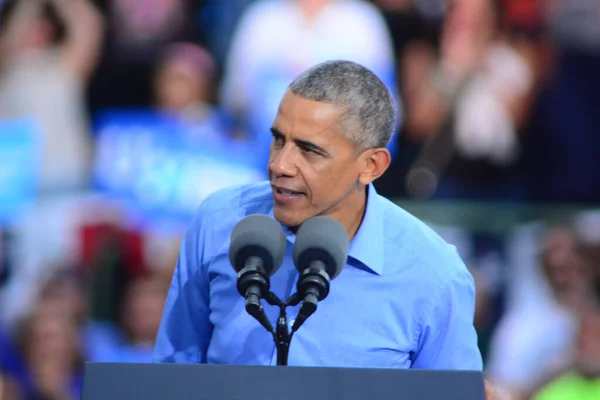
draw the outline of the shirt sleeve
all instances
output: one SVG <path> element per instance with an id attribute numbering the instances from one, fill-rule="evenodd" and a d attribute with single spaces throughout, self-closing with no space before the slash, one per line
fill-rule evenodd
<path id="1" fill-rule="evenodd" d="M 429 312 L 425 312 L 424 321 L 421 328 L 418 350 L 411 368 L 447 370 L 482 370 L 483 366 L 481 354 L 478 345 L 478 338 L 473 324 L 475 303 L 475 291 L 474 280 L 464 266 L 458 275 L 446 283 L 431 297 L 432 301 Z"/>
<path id="2" fill-rule="evenodd" d="M 212 333 L 213 327 L 209 319 L 210 312 L 209 305 L 209 283 L 205 268 L 205 263 L 203 251 L 205 245 L 202 224 L 202 214 L 199 212 L 183 239 L 178 259 L 165 305 L 162 318 L 153 353 L 154 362 L 171 363 L 207 363 L 207 351 Z"/>

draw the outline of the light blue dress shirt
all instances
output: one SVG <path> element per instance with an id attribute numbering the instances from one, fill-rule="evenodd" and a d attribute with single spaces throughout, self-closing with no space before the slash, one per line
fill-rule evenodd
<path id="1" fill-rule="evenodd" d="M 475 294 L 473 278 L 453 247 L 445 242 L 425 224 L 378 194 L 372 185 L 368 188 L 368 200 L 363 222 L 350 244 L 348 262 L 341 274 L 332 282 L 329 296 L 319 303 L 317 310 L 293 336 L 289 353 L 288 365 L 306 366 L 453 369 L 482 370 L 482 360 L 473 323 Z M 252 317 L 246 313 L 243 299 L 236 290 L 236 274 L 227 258 L 232 228 L 246 215 L 257 213 L 273 216 L 273 202 L 269 182 L 223 189 L 204 200 L 183 240 L 178 261 L 166 303 L 154 351 L 154 361 L 159 362 L 276 365 L 277 355 L 272 336 Z M 271 278 L 271 290 L 284 301 L 295 291 L 298 274 L 293 264 L 292 253 L 295 235 L 286 229 L 288 248 L 282 266 Z M 278 308 L 262 302 L 274 327 L 279 313 Z M 290 328 L 298 311 L 298 306 L 286 309 Z"/>

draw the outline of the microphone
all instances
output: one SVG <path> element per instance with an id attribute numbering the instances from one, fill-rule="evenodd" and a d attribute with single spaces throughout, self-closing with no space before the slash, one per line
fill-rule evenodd
<path id="1" fill-rule="evenodd" d="M 348 234 L 343 226 L 338 222 L 330 217 L 318 216 L 305 221 L 298 230 L 293 252 L 293 256 L 296 268 L 300 273 L 297 285 L 297 294 L 304 300 L 292 328 L 293 333 L 303 324 L 306 319 L 316 311 L 318 302 L 326 298 L 329 293 L 330 281 L 334 279 L 340 274 L 346 263 L 349 246 Z"/>
<path id="2" fill-rule="evenodd" d="M 270 289 L 270 278 L 281 266 L 286 250 L 286 237 L 280 224 L 275 220 L 265 215 L 259 214 L 253 214 L 244 218 L 236 224 L 232 232 L 229 250 L 229 257 L 232 267 L 238 272 L 237 281 L 237 289 L 241 296 L 245 298 L 245 310 L 262 324 L 269 332 L 273 332 L 273 328 L 265 313 L 260 300 L 268 294 Z"/>

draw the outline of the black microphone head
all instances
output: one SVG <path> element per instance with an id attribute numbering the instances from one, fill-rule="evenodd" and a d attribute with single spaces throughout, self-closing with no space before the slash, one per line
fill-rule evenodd
<path id="1" fill-rule="evenodd" d="M 340 274 L 346 263 L 349 246 L 349 241 L 348 234 L 344 227 L 337 221 L 329 217 L 323 216 L 318 216 L 307 220 L 302 224 L 298 230 L 294 247 L 293 256 L 297 270 L 301 272 L 309 266 L 310 262 L 318 259 L 326 264 L 326 271 L 330 278 L 332 280 Z"/>
<path id="2" fill-rule="evenodd" d="M 244 218 L 236 224 L 231 235 L 231 241 L 229 249 L 229 258 L 231 263 L 234 268 L 238 272 L 245 267 L 246 260 L 250 257 L 257 257 L 262 259 L 265 274 L 272 275 L 278 270 L 282 263 L 286 250 L 286 238 L 283 230 L 280 224 L 274 219 L 262 214 L 253 214 Z"/>

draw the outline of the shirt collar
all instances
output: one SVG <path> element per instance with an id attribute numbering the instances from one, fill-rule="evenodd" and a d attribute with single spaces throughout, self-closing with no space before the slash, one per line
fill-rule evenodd
<path id="1" fill-rule="evenodd" d="M 384 227 L 381 200 L 372 183 L 368 187 L 367 201 L 365 214 L 356 234 L 350 243 L 349 256 L 358 261 L 370 270 L 378 275 L 383 275 L 384 239 Z"/>
<path id="2" fill-rule="evenodd" d="M 384 239 L 384 227 L 381 200 L 372 183 L 368 187 L 366 211 L 362 221 L 356 234 L 350 243 L 348 257 L 357 261 L 372 272 L 378 275 L 383 275 Z M 295 242 L 295 234 L 286 227 L 282 225 L 288 241 L 292 244 Z M 272 206 L 269 212 L 269 217 L 274 217 Z"/>

